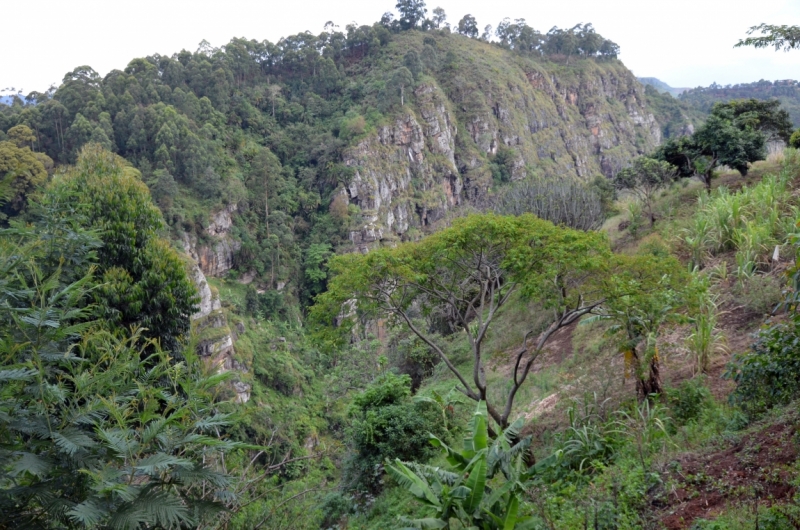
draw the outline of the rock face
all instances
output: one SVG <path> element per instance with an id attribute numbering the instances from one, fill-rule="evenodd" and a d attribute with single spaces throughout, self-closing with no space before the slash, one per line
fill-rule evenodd
<path id="1" fill-rule="evenodd" d="M 222 311 L 219 295 L 211 289 L 202 270 L 196 262 L 192 264 L 191 275 L 198 289 L 200 300 L 198 311 L 191 317 L 195 331 L 199 334 L 200 339 L 197 346 L 197 353 L 208 363 L 216 367 L 219 373 L 233 370 L 240 373 L 246 373 L 247 369 L 236 360 L 234 344 L 236 332 L 242 333 L 245 329 L 231 330 L 225 315 Z M 250 385 L 240 381 L 235 381 L 232 385 L 238 403 L 246 403 L 250 397 Z"/>
<path id="2" fill-rule="evenodd" d="M 350 234 L 355 250 L 364 252 L 374 245 L 415 237 L 414 229 L 428 231 L 454 208 L 479 201 L 495 186 L 489 164 L 500 149 L 512 154 L 511 181 L 531 175 L 589 180 L 599 175 L 611 177 L 633 157 L 650 151 L 661 142 L 661 127 L 647 106 L 643 87 L 621 63 L 585 61 L 571 69 L 548 69 L 534 62 L 512 61 L 503 55 L 500 64 L 487 64 L 451 78 L 428 79 L 415 90 L 413 101 L 390 121 L 346 151 L 343 162 L 354 169 L 353 177 L 342 192 L 350 202 L 360 207 L 364 222 Z M 476 51 L 469 61 L 491 61 Z M 497 78 L 482 73 L 500 72 Z"/>
<path id="3" fill-rule="evenodd" d="M 364 251 L 374 242 L 403 235 L 413 226 L 428 226 L 444 217 L 446 211 L 460 204 L 462 200 L 463 182 L 456 164 L 455 138 L 457 134 L 457 125 L 442 90 L 433 85 L 423 84 L 416 91 L 418 114 L 404 114 L 396 118 L 392 124 L 381 127 L 375 136 L 366 138 L 345 153 L 344 164 L 355 169 L 353 177 L 346 190 L 348 200 L 360 206 L 364 221 L 364 227 L 351 233 L 351 239 L 358 249 Z"/>
<path id="4" fill-rule="evenodd" d="M 208 276 L 219 277 L 223 275 L 233 268 L 234 260 L 234 255 L 241 247 L 241 243 L 230 235 L 230 230 L 233 224 L 232 216 L 237 209 L 236 203 L 227 206 L 222 210 L 213 214 L 209 225 L 205 230 L 211 241 L 211 244 L 199 244 L 195 235 L 183 234 L 182 238 L 184 249 L 199 265 L 203 273 Z"/>

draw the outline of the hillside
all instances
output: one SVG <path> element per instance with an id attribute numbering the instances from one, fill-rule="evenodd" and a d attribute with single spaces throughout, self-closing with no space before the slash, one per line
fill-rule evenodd
<path id="1" fill-rule="evenodd" d="M 173 239 L 185 241 L 207 275 L 223 276 L 234 267 L 271 290 L 288 282 L 293 299 L 305 299 L 319 288 L 303 278 L 303 255 L 312 244 L 329 244 L 335 249 L 355 248 L 376 240 L 411 237 L 437 221 L 456 205 L 480 202 L 504 179 L 515 180 L 532 175 L 590 180 L 597 175 L 611 176 L 631 156 L 647 152 L 660 142 L 668 117 L 656 116 L 630 72 L 615 59 L 573 59 L 569 65 L 509 50 L 460 35 L 437 31 L 392 33 L 377 24 L 339 33 L 291 36 L 275 44 L 236 39 L 222 48 L 137 59 L 102 79 L 88 66 L 71 71 L 54 94 L 38 94 L 36 106 L 4 107 L 0 113 L 3 130 L 24 122 L 37 132 L 37 147 L 58 163 L 70 163 L 85 142 L 96 141 L 125 157 L 141 170 L 168 222 Z M 498 182 L 492 179 L 492 163 L 503 165 Z M 311 49 L 324 51 L 312 60 L 302 54 Z"/>
<path id="2" fill-rule="evenodd" d="M 648 85 L 653 87 L 660 92 L 669 94 L 676 97 L 690 89 L 688 88 L 676 88 L 672 87 L 666 83 L 656 78 L 652 77 L 638 77 L 637 79 L 643 84 Z"/>
<path id="3" fill-rule="evenodd" d="M 501 22 L 491 43 L 464 19 L 457 31 L 412 10 L 371 25 L 289 36 L 275 42 L 236 39 L 219 49 L 202 42 L 198 51 L 138 58 L 102 78 L 89 66 L 77 67 L 57 89 L 0 105 L 0 417 L 0 528 L 166 528 L 378 530 L 397 528 L 557 530 L 578 528 L 631 529 L 787 528 L 798 519 L 797 378 L 797 227 L 800 156 L 794 148 L 768 157 L 758 116 L 723 113 L 706 121 L 703 110 L 643 84 L 616 58 L 618 47 L 585 24 L 541 34 L 520 20 Z M 668 138 L 705 166 L 708 190 L 696 180 L 697 164 L 680 175 L 658 149 Z M 720 132 L 735 156 L 722 159 L 691 139 Z M 643 159 L 656 174 L 642 192 L 626 167 Z"/>
<path id="4" fill-rule="evenodd" d="M 735 99 L 747 99 L 752 98 L 760 100 L 778 99 L 788 112 L 795 127 L 800 127 L 800 85 L 799 81 L 789 80 L 770 81 L 762 80 L 757 82 L 723 86 L 717 84 L 713 84 L 707 87 L 699 87 L 685 91 L 679 96 L 680 100 L 704 113 L 709 112 L 714 103 L 729 101 Z"/>

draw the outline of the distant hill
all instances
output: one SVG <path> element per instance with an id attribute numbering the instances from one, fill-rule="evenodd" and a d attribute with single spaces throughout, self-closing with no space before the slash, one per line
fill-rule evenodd
<path id="1" fill-rule="evenodd" d="M 677 98 L 680 94 L 690 89 L 688 88 L 676 88 L 672 87 L 666 83 L 656 78 L 652 77 L 637 77 L 638 81 L 645 85 L 648 85 L 653 87 L 660 92 L 669 94 Z"/>
<path id="2" fill-rule="evenodd" d="M 770 81 L 762 80 L 757 82 L 723 86 L 715 83 L 707 87 L 700 87 L 688 90 L 679 96 L 679 99 L 704 113 L 709 113 L 714 103 L 740 99 L 754 98 L 760 100 L 777 99 L 781 101 L 782 105 L 789 113 L 795 127 L 800 127 L 800 82 L 793 80 Z"/>

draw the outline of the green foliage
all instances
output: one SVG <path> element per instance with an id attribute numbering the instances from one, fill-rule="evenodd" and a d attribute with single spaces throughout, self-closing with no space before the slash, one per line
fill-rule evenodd
<path id="1" fill-rule="evenodd" d="M 607 408 L 608 400 L 599 401 L 596 394 L 591 396 L 585 395 L 581 407 L 576 403 L 568 409 L 569 427 L 556 437 L 555 449 L 550 456 L 538 462 L 534 468 L 536 483 L 547 484 L 578 479 L 596 473 L 612 462 L 622 442 L 620 426 L 609 414 Z"/>
<path id="2" fill-rule="evenodd" d="M 800 129 L 798 129 L 793 132 L 790 138 L 789 143 L 789 147 L 796 149 L 800 149 Z"/>
<path id="3" fill-rule="evenodd" d="M 354 450 L 347 465 L 351 488 L 375 491 L 380 489 L 382 482 L 381 464 L 386 460 L 396 459 L 425 461 L 434 451 L 428 443 L 429 434 L 446 432 L 435 410 L 426 403 L 410 400 L 411 379 L 406 375 L 398 376 L 388 372 L 375 380 L 365 391 L 354 397 L 350 412 L 352 423 L 348 430 L 348 439 Z"/>
<path id="4" fill-rule="evenodd" d="M 143 336 L 158 340 L 166 350 L 178 353 L 186 339 L 190 328 L 189 318 L 197 302 L 195 286 L 186 274 L 185 265 L 175 250 L 157 234 L 164 224 L 159 210 L 152 202 L 147 186 L 138 178 L 138 173 L 117 156 L 95 145 L 90 145 L 82 150 L 75 167 L 57 178 L 46 191 L 42 199 L 46 206 L 59 210 L 55 215 L 64 216 L 78 214 L 88 229 L 97 230 L 103 244 L 98 253 L 98 273 L 104 281 L 93 294 L 106 320 L 121 328 L 141 327 Z"/>
<path id="5" fill-rule="evenodd" d="M 638 157 L 633 161 L 631 166 L 623 169 L 614 176 L 613 183 L 619 189 L 629 190 L 644 203 L 648 214 L 651 227 L 655 222 L 655 215 L 653 211 L 653 204 L 658 192 L 669 184 L 676 176 L 676 169 L 669 163 L 646 157 Z"/>
<path id="6" fill-rule="evenodd" d="M 118 330 L 106 330 L 102 321 L 93 320 L 100 309 L 90 303 L 94 280 L 91 271 L 74 281 L 62 265 L 86 260 L 82 253 L 98 245 L 84 244 L 67 248 L 56 268 L 41 268 L 39 263 L 49 264 L 46 234 L 18 230 L 0 235 L 0 357 L 2 361 L 0 395 L 0 519 L 4 525 L 46 528 L 72 528 L 101 527 L 123 529 L 147 526 L 173 527 L 198 525 L 223 508 L 232 479 L 216 465 L 223 454 L 236 446 L 216 435 L 229 421 L 228 416 L 214 412 L 213 389 L 224 377 L 207 375 L 197 357 L 186 354 L 186 361 L 178 363 L 135 329 L 128 338 Z"/>
<path id="7" fill-rule="evenodd" d="M 488 437 L 489 416 L 484 402 L 479 402 L 462 450 L 453 449 L 434 436 L 430 437 L 433 445 L 443 450 L 449 465 L 446 469 L 419 464 L 404 463 L 398 459 L 386 465 L 386 470 L 396 482 L 432 511 L 433 517 L 402 521 L 410 528 L 449 528 L 450 520 L 456 518 L 464 528 L 476 527 L 487 529 L 521 530 L 534 527 L 535 520 L 519 513 L 525 492 L 523 484 L 529 476 L 526 456 L 530 445 L 530 438 L 519 439 L 519 431 L 522 425 L 520 420 L 516 421 L 493 440 Z"/>
<path id="8" fill-rule="evenodd" d="M 497 184 L 507 183 L 511 181 L 519 155 L 514 149 L 503 146 L 499 147 L 490 164 L 490 168 L 494 179 Z"/>
<path id="9" fill-rule="evenodd" d="M 678 387 L 667 390 L 666 395 L 670 410 L 673 419 L 680 424 L 699 421 L 706 408 L 710 405 L 711 398 L 711 394 L 702 377 L 684 380 Z"/>
<path id="10" fill-rule="evenodd" d="M 736 250 L 737 277 L 744 279 L 757 273 L 766 271 L 775 246 L 784 244 L 794 229 L 794 220 L 798 212 L 788 191 L 796 167 L 788 159 L 778 176 L 768 175 L 753 187 L 746 186 L 734 193 L 723 187 L 717 188 L 708 196 L 699 196 L 697 210 L 682 240 L 690 248 L 694 266 L 702 266 L 708 254 L 717 254 L 731 250 Z"/>
<path id="11" fill-rule="evenodd" d="M 633 375 L 636 379 L 636 390 L 640 399 L 649 398 L 652 394 L 661 394 L 661 383 L 658 350 L 658 338 L 662 327 L 666 322 L 681 319 L 677 311 L 685 306 L 693 287 L 686 271 L 674 257 L 662 258 L 650 255 L 624 256 L 619 254 L 614 261 L 611 269 L 600 281 L 600 288 L 606 297 L 594 316 L 583 320 L 587 324 L 599 319 L 611 321 L 612 325 L 607 330 L 608 335 L 619 338 L 619 351 L 625 355 L 625 376 Z"/>
<path id="12" fill-rule="evenodd" d="M 667 162 L 678 168 L 678 174 L 683 177 L 698 175 L 709 190 L 715 169 L 722 165 L 726 165 L 738 171 L 744 176 L 748 173 L 748 164 L 766 158 L 766 133 L 772 134 L 775 129 L 782 131 L 784 122 L 788 123 L 788 115 L 774 104 L 751 100 L 747 101 L 716 104 L 706 122 L 689 137 L 672 138 L 663 144 L 655 153 L 654 157 Z"/>
<path id="13" fill-rule="evenodd" d="M 731 395 L 732 402 L 740 406 L 749 413 L 756 414 L 774 406 L 787 403 L 800 395 L 800 335 L 796 318 L 788 323 L 775 325 L 761 332 L 757 341 L 749 352 L 736 355 L 730 365 L 727 374 L 736 384 L 736 389 Z"/>
<path id="14" fill-rule="evenodd" d="M 28 147 L 23 145 L 31 142 L 29 134 L 30 130 L 24 126 L 17 126 L 9 129 L 9 136 L 13 141 L 0 141 L 0 204 L 3 208 L 3 215 L 16 215 L 24 209 L 31 194 L 46 182 L 48 175 L 45 164 L 52 165 L 52 161 L 45 155 L 35 153 Z"/>
<path id="15" fill-rule="evenodd" d="M 718 296 L 711 293 L 706 285 L 701 285 L 695 292 L 694 311 L 691 319 L 693 326 L 692 332 L 687 339 L 687 344 L 695 362 L 695 373 L 707 373 L 709 367 L 711 355 L 725 350 L 724 345 L 724 336 L 717 330 Z"/>
<path id="16" fill-rule="evenodd" d="M 738 42 L 734 47 L 751 46 L 758 48 L 774 47 L 776 51 L 783 49 L 787 51 L 800 48 L 800 26 L 776 25 L 763 24 L 749 28 L 748 36 L 760 31 L 760 36 L 747 38 Z"/>

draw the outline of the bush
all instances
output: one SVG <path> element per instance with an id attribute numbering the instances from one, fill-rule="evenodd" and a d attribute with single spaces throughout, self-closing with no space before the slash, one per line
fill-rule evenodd
<path id="1" fill-rule="evenodd" d="M 753 346 L 751 351 L 734 357 L 728 371 L 728 376 L 734 380 L 737 386 L 731 396 L 732 402 L 739 405 L 748 413 L 757 413 L 777 405 L 786 404 L 800 395 L 800 335 L 798 328 L 798 317 L 788 324 L 779 324 L 761 332 L 758 340 Z"/>
<path id="2" fill-rule="evenodd" d="M 697 421 L 706 407 L 709 403 L 711 396 L 709 389 L 705 386 L 703 377 L 687 380 L 683 382 L 676 388 L 667 391 L 667 399 L 674 419 L 680 424 L 685 424 L 693 421 Z"/>
<path id="3" fill-rule="evenodd" d="M 444 427 L 439 413 L 428 403 L 411 401 L 411 380 L 409 376 L 388 373 L 379 377 L 363 392 L 354 398 L 350 414 L 353 421 L 347 433 L 350 444 L 354 450 L 346 464 L 345 475 L 353 489 L 364 489 L 374 492 L 380 491 L 383 473 L 382 464 L 385 460 L 398 458 L 404 461 L 426 461 L 435 450 L 429 443 L 429 434 L 444 435 Z"/>

